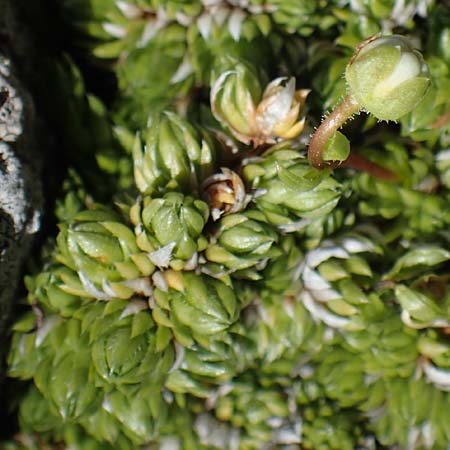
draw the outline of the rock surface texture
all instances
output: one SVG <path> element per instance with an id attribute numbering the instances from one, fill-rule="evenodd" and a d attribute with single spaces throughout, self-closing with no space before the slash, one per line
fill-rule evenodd
<path id="1" fill-rule="evenodd" d="M 33 105 L 30 97 L 14 74 L 14 66 L 8 57 L 0 53 L 0 341 L 5 337 L 8 319 L 20 279 L 22 267 L 29 252 L 33 238 L 39 230 L 42 205 L 42 192 L 40 180 L 40 169 L 41 163 L 36 152 Z"/>

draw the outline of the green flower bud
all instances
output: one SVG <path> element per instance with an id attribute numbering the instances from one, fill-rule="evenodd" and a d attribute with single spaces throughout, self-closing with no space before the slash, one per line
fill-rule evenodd
<path id="1" fill-rule="evenodd" d="M 246 193 L 244 183 L 237 173 L 227 168 L 221 168 L 221 173 L 217 173 L 207 178 L 202 185 L 203 194 L 202 196 L 209 206 L 213 220 L 217 220 L 220 216 L 242 211 L 247 205 L 250 199 Z"/>
<path id="2" fill-rule="evenodd" d="M 235 66 L 233 70 L 229 70 L 222 73 L 215 81 L 211 89 L 211 108 L 214 115 L 219 122 L 228 127 L 236 138 L 245 143 L 249 143 L 252 137 L 256 136 L 258 132 L 255 114 L 256 105 L 261 96 L 261 87 L 257 76 L 253 68 L 240 63 Z"/>
<path id="3" fill-rule="evenodd" d="M 167 111 L 159 115 L 151 116 L 148 121 L 148 128 L 142 139 L 137 135 L 133 148 L 134 168 L 135 183 L 140 191 L 147 194 L 151 194 L 156 191 L 167 190 L 174 190 L 190 192 L 198 189 L 203 180 L 212 173 L 215 161 L 215 155 L 214 144 L 206 131 L 197 130 L 188 122 L 172 112 Z"/>
<path id="4" fill-rule="evenodd" d="M 354 97 L 361 107 L 381 120 L 396 120 L 411 111 L 422 99 L 430 84 L 428 68 L 419 52 L 415 50 L 407 39 L 399 35 L 377 36 L 369 39 L 359 46 L 355 54 L 348 64 L 346 71 L 346 78 L 350 93 Z"/>
<path id="5" fill-rule="evenodd" d="M 269 259 L 279 256 L 282 253 L 275 246 L 278 240 L 278 236 L 271 226 L 267 224 L 264 215 L 258 211 L 251 211 L 244 214 L 231 214 L 223 218 L 218 222 L 219 228 L 216 235 L 213 237 L 204 254 L 208 261 L 218 264 L 226 270 L 231 272 L 242 271 L 255 266 L 256 271 L 248 271 L 239 274 L 255 279 L 261 278 L 261 274 L 258 273 L 267 263 Z"/>
<path id="6" fill-rule="evenodd" d="M 142 250 L 147 252 L 151 261 L 156 265 L 163 268 L 169 266 L 177 270 L 184 268 L 190 270 L 195 269 L 197 262 L 197 252 L 202 251 L 206 245 L 202 232 L 209 215 L 208 206 L 203 201 L 177 193 L 168 193 L 159 198 L 144 197 L 143 201 L 134 205 L 130 213 L 133 222 L 136 226 L 137 244 Z"/>

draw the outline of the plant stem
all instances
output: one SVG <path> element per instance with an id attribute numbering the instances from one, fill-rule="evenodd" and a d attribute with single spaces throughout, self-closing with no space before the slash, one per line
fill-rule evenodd
<path id="1" fill-rule="evenodd" d="M 393 181 L 398 180 L 398 176 L 393 172 L 355 153 L 351 153 L 345 161 L 327 161 L 323 159 L 323 152 L 326 144 L 336 131 L 354 114 L 360 110 L 360 107 L 352 95 L 350 93 L 336 108 L 331 114 L 326 117 L 314 134 L 311 140 L 308 150 L 308 159 L 311 165 L 320 169 L 326 168 L 349 167 L 359 170 L 365 171 L 378 178 L 388 181 Z"/>
<path id="2" fill-rule="evenodd" d="M 320 169 L 325 168 L 333 168 L 342 164 L 342 161 L 325 161 L 323 158 L 323 152 L 326 144 L 333 135 L 352 115 L 360 110 L 360 106 L 359 105 L 351 94 L 348 94 L 344 99 L 323 121 L 312 137 L 308 150 L 308 160 L 312 166 Z"/>
<path id="3" fill-rule="evenodd" d="M 367 172 L 373 176 L 386 181 L 398 181 L 399 177 L 395 173 L 390 170 L 383 167 L 378 164 L 371 161 L 356 153 L 351 153 L 347 159 L 343 163 L 342 161 L 341 167 L 349 167 L 354 169 L 363 171 Z"/>

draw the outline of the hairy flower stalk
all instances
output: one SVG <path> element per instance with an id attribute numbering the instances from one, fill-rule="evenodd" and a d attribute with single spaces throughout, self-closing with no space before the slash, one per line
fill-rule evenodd
<path id="1" fill-rule="evenodd" d="M 323 122 L 313 135 L 308 150 L 308 159 L 313 166 L 319 168 L 347 166 L 365 170 L 381 178 L 388 180 L 396 179 L 396 175 L 389 170 L 370 162 L 359 156 L 348 154 L 349 150 L 347 139 L 337 130 L 356 113 L 362 110 L 374 115 L 378 120 L 396 120 L 408 113 L 422 100 L 430 83 L 428 69 L 420 53 L 402 36 L 394 35 L 392 36 L 376 36 L 367 40 L 360 45 L 349 62 L 345 73 L 348 89 L 348 95 Z"/>

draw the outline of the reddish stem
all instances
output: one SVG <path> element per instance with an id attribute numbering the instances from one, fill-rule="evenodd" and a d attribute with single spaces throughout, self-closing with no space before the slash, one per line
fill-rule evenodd
<path id="1" fill-rule="evenodd" d="M 448 110 L 435 121 L 431 126 L 431 128 L 436 129 L 438 129 L 442 127 L 447 124 L 450 120 L 450 110 Z"/>
<path id="2" fill-rule="evenodd" d="M 327 168 L 333 168 L 341 165 L 342 161 L 325 161 L 323 158 L 323 152 L 326 144 L 333 135 L 352 115 L 360 110 L 360 107 L 352 95 L 348 95 L 344 99 L 323 121 L 312 137 L 308 150 L 308 160 L 312 166 L 320 169 Z"/>
<path id="3" fill-rule="evenodd" d="M 397 174 L 375 163 L 368 160 L 362 156 L 357 154 L 351 153 L 345 161 L 327 161 L 323 159 L 323 151 L 328 141 L 338 129 L 360 109 L 360 107 L 352 95 L 348 94 L 331 114 L 326 117 L 314 134 L 311 140 L 308 150 L 308 159 L 311 165 L 320 169 L 342 167 L 350 167 L 359 170 L 365 171 L 378 178 L 388 181 L 394 181 L 398 180 Z"/>
<path id="4" fill-rule="evenodd" d="M 386 181 L 398 181 L 399 177 L 395 173 L 390 170 L 385 168 L 382 166 L 369 160 L 358 154 L 351 153 L 347 159 L 339 167 L 348 167 L 359 170 L 367 172 L 373 176 Z"/>

